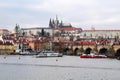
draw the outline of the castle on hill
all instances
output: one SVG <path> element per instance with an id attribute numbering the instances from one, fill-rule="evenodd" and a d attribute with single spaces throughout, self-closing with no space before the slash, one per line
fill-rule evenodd
<path id="1" fill-rule="evenodd" d="M 56 19 L 55 20 L 53 19 L 52 21 L 51 17 L 49 23 L 49 28 L 72 28 L 72 25 L 69 23 L 63 23 L 62 19 L 61 21 L 59 21 L 57 16 L 56 14 Z"/>

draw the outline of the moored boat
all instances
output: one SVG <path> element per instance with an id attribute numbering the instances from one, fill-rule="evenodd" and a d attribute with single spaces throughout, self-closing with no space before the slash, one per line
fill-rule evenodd
<path id="1" fill-rule="evenodd" d="M 79 57 L 81 58 L 107 58 L 107 56 L 105 55 L 101 55 L 89 54 L 84 54 Z"/>
<path id="2" fill-rule="evenodd" d="M 52 51 L 41 51 L 37 56 L 36 54 L 36 58 L 43 57 L 62 57 L 63 55 L 64 54 Z"/>

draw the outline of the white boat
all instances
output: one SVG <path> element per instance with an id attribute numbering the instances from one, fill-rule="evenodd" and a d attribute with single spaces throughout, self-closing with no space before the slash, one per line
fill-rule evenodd
<path id="1" fill-rule="evenodd" d="M 52 51 L 42 51 L 37 55 L 36 56 L 37 58 L 42 57 L 62 57 L 63 55 L 64 54 Z"/>
<path id="2" fill-rule="evenodd" d="M 84 54 L 79 57 L 81 58 L 107 58 L 107 56 L 105 55 L 101 55 L 89 54 Z"/>
<path id="3" fill-rule="evenodd" d="M 31 53 L 28 51 L 23 51 L 22 53 L 22 51 L 18 54 L 23 55 L 27 55 Z"/>

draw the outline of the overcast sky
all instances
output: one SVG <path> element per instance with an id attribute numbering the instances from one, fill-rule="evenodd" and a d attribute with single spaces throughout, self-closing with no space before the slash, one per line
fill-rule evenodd
<path id="1" fill-rule="evenodd" d="M 51 18 L 55 18 L 56 15 L 58 15 L 58 18 L 64 22 L 66 23 L 70 23 L 75 27 L 80 27 L 83 29 L 91 29 L 91 27 L 95 27 L 97 29 L 120 29 L 120 0 L 0 0 L 0 28 L 4 28 L 12 30 L 15 27 L 16 23 L 20 25 L 20 27 L 26 28 L 31 27 L 48 27 L 49 19 Z"/>

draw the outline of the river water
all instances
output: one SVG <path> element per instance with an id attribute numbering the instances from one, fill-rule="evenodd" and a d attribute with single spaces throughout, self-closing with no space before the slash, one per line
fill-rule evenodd
<path id="1" fill-rule="evenodd" d="M 0 55 L 0 80 L 119 80 L 120 78 L 119 73 L 120 75 L 120 61 L 115 59 L 82 59 L 78 57 L 80 56 L 70 56 L 56 57 L 50 58 L 52 57 L 46 58 L 36 58 L 33 56 L 17 56 L 19 55 L 10 56 Z"/>

